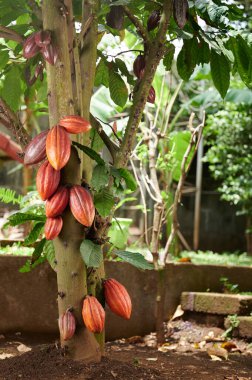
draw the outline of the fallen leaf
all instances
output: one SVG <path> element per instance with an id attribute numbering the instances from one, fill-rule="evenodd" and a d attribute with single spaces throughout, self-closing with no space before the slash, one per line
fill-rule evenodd
<path id="1" fill-rule="evenodd" d="M 157 361 L 159 359 L 157 358 L 146 358 L 147 361 Z"/>
<path id="2" fill-rule="evenodd" d="M 223 360 L 219 357 L 215 355 L 210 355 L 211 359 L 214 361 L 221 361 Z"/>
<path id="3" fill-rule="evenodd" d="M 214 356 L 221 357 L 227 360 L 228 358 L 228 351 L 225 349 L 219 346 L 215 345 L 212 345 L 214 346 L 208 348 L 207 351 L 208 355 L 210 356 Z"/>
<path id="4" fill-rule="evenodd" d="M 170 320 L 171 321 L 175 320 L 175 319 L 180 317 L 184 314 L 184 310 L 183 312 L 181 305 L 178 305 L 178 306 L 175 312 Z"/>
<path id="5" fill-rule="evenodd" d="M 22 353 L 28 352 L 31 351 L 31 348 L 23 344 L 19 344 L 21 345 L 17 346 L 17 350 Z"/>
<path id="6" fill-rule="evenodd" d="M 112 375 L 115 379 L 118 375 L 118 374 L 112 371 L 111 372 Z"/>
<path id="7" fill-rule="evenodd" d="M 4 353 L 2 354 L 0 354 L 0 360 L 1 360 L 15 356 L 13 354 L 9 354 L 5 353 L 7 354 Z"/>
<path id="8" fill-rule="evenodd" d="M 140 343 L 144 343 L 144 341 L 143 337 L 139 336 L 135 336 L 125 339 L 125 342 L 132 344 Z"/>
<path id="9" fill-rule="evenodd" d="M 177 261 L 183 263 L 191 262 L 191 258 L 189 257 L 185 257 L 181 258 Z"/>
<path id="10" fill-rule="evenodd" d="M 233 349 L 237 349 L 237 347 L 235 343 L 231 341 L 228 341 L 223 343 L 222 342 L 221 347 L 225 349 L 229 352 L 233 350 Z"/>
<path id="11" fill-rule="evenodd" d="M 177 344 L 172 344 L 167 343 L 163 344 L 160 348 L 159 346 L 158 351 L 165 352 L 169 351 L 176 350 L 178 346 Z"/>

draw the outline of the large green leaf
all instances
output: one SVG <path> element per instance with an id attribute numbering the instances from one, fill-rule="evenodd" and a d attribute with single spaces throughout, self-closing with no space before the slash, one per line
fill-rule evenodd
<path id="1" fill-rule="evenodd" d="M 115 251 L 115 254 L 122 260 L 131 264 L 139 269 L 146 270 L 150 270 L 154 269 L 154 268 L 153 264 L 147 261 L 142 254 L 136 252 L 124 251 Z"/>
<path id="2" fill-rule="evenodd" d="M 95 194 L 94 199 L 94 203 L 97 210 L 102 217 L 105 217 L 109 215 L 111 211 L 115 204 L 113 195 L 111 195 L 108 191 L 104 190 L 103 190 L 98 193 Z"/>
<path id="3" fill-rule="evenodd" d="M 33 253 L 31 259 L 27 260 L 26 262 L 19 270 L 20 273 L 25 273 L 29 272 L 33 269 L 38 265 L 42 263 L 46 260 L 46 257 L 42 255 L 45 243 L 46 243 L 46 239 L 44 238 L 39 242 L 37 243 Z"/>
<path id="4" fill-rule="evenodd" d="M 169 146 L 171 151 L 173 152 L 173 156 L 175 159 L 175 163 L 174 168 L 172 174 L 172 176 L 175 181 L 179 181 L 179 179 L 181 175 L 181 167 L 182 161 L 190 140 L 191 135 L 189 131 L 177 131 L 179 132 L 174 132 L 170 134 Z M 192 151 L 188 158 L 188 163 L 193 153 Z"/>
<path id="5" fill-rule="evenodd" d="M 165 55 L 163 61 L 163 63 L 167 71 L 170 71 L 171 69 L 174 56 L 175 50 L 175 46 L 171 44 L 168 49 L 168 51 Z"/>
<path id="6" fill-rule="evenodd" d="M 93 171 L 92 176 L 91 184 L 93 188 L 97 191 L 98 191 L 107 185 L 108 185 L 109 177 L 109 171 L 106 165 L 96 165 Z"/>
<path id="7" fill-rule="evenodd" d="M 6 65 L 9 59 L 9 54 L 7 50 L 1 50 L 0 53 L 0 70 L 2 70 Z"/>
<path id="8" fill-rule="evenodd" d="M 137 188 L 137 184 L 134 177 L 133 176 L 127 169 L 123 168 L 122 168 L 117 169 L 117 170 L 120 176 L 124 179 L 127 186 L 129 190 L 135 191 Z"/>
<path id="9" fill-rule="evenodd" d="M 96 161 L 99 165 L 105 165 L 105 162 L 97 152 L 87 146 L 85 146 L 77 142 L 74 142 L 73 140 L 72 144 L 79 148 L 82 151 L 92 159 Z"/>
<path id="10" fill-rule="evenodd" d="M 110 71 L 109 69 L 109 87 L 111 99 L 115 102 L 114 103 L 122 107 L 126 104 L 128 97 L 128 91 L 126 85 L 120 75 L 116 73 L 112 68 Z"/>
<path id="11" fill-rule="evenodd" d="M 95 83 L 94 83 L 96 87 L 103 85 L 106 87 L 110 86 L 109 85 L 109 70 L 107 64 L 103 58 L 101 58 L 96 68 Z"/>
<path id="12" fill-rule="evenodd" d="M 22 92 L 20 75 L 20 71 L 16 65 L 13 65 L 7 73 L 3 82 L 3 87 L 1 93 L 1 95 L 13 111 L 17 111 L 19 108 L 20 100 Z"/>
<path id="13" fill-rule="evenodd" d="M 24 241 L 24 243 L 25 245 L 29 245 L 35 243 L 39 237 L 44 226 L 44 222 L 39 222 L 37 223 L 36 223 L 31 231 Z"/>
<path id="14" fill-rule="evenodd" d="M 198 43 L 196 39 L 197 38 L 195 38 L 188 40 L 184 40 L 184 44 L 177 58 L 177 67 L 178 73 L 183 80 L 188 81 L 193 73 L 197 63 L 198 59 Z"/>
<path id="15" fill-rule="evenodd" d="M 230 63 L 222 52 L 219 56 L 212 48 L 211 53 L 211 61 L 210 59 L 211 74 L 214 84 L 217 89 L 222 97 L 223 98 L 225 97 L 230 83 Z"/>
<path id="16" fill-rule="evenodd" d="M 235 63 L 240 76 L 244 83 L 250 88 L 252 87 L 252 47 L 248 45 L 248 44 L 242 37 L 238 35 L 238 36 L 230 38 L 229 43 L 235 58 Z"/>
<path id="17" fill-rule="evenodd" d="M 45 242 L 43 249 L 43 253 L 53 270 L 56 270 L 56 264 L 55 253 L 54 246 L 52 241 L 49 240 Z"/>
<path id="18" fill-rule="evenodd" d="M 9 223 L 12 226 L 14 226 L 22 224 L 28 221 L 36 221 L 45 222 L 45 216 L 32 214 L 33 213 L 24 213 L 18 212 L 8 217 Z"/>
<path id="19" fill-rule="evenodd" d="M 81 255 L 87 267 L 92 267 L 97 268 L 101 265 L 103 258 L 101 247 L 101 246 L 96 244 L 89 240 L 86 239 L 82 241 L 80 248 Z"/>

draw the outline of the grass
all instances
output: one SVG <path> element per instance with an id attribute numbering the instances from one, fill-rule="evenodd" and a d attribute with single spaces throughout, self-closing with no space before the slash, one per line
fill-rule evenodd
<path id="1" fill-rule="evenodd" d="M 190 251 L 182 251 L 179 257 L 173 257 L 173 261 L 177 262 L 179 258 L 190 258 L 192 263 L 197 264 L 223 265 L 238 266 L 252 266 L 252 256 L 248 256 L 247 253 L 241 253 L 237 252 L 231 253 L 227 252 L 219 253 L 215 253 L 211 251 L 196 251 L 198 252 Z"/>
<path id="2" fill-rule="evenodd" d="M 0 254 L 5 255 L 22 256 L 31 256 L 34 250 L 34 248 L 26 247 L 22 247 L 20 243 L 14 243 L 16 244 L 6 246 L 4 247 L 0 247 Z"/>

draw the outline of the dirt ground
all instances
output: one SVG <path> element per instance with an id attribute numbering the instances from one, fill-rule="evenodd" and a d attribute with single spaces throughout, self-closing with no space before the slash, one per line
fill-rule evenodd
<path id="1" fill-rule="evenodd" d="M 213 327 L 199 326 L 190 322 L 180 321 L 175 321 L 168 326 L 165 344 L 158 349 L 154 347 L 155 343 L 155 333 L 145 337 L 133 337 L 129 339 L 106 343 L 106 355 L 100 364 L 83 365 L 62 357 L 60 352 L 51 338 L 51 344 L 43 342 L 40 337 L 29 337 L 20 335 L 10 336 L 0 336 L 0 376 L 0 380 L 28 379 L 33 380 L 60 380 L 64 379 L 85 380 L 94 380 L 98 379 L 109 380 L 146 380 L 150 379 L 177 380 L 204 380 L 252 380 L 252 350 L 251 343 L 236 339 L 225 341 L 221 336 L 223 330 Z M 43 344 L 38 345 L 38 341 Z"/>

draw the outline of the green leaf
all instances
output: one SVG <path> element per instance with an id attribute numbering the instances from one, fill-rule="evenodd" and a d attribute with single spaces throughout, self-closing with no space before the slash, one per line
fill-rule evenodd
<path id="1" fill-rule="evenodd" d="M 30 213 L 25 213 L 17 212 L 9 217 L 8 219 L 11 226 L 14 226 L 22 224 L 28 221 L 36 221 L 45 222 L 45 216 L 37 215 Z"/>
<path id="2" fill-rule="evenodd" d="M 130 190 L 135 191 L 137 188 L 137 184 L 134 177 L 133 176 L 127 169 L 123 168 L 122 168 L 117 169 L 117 170 L 122 178 L 125 180 L 126 185 Z"/>
<path id="3" fill-rule="evenodd" d="M 122 75 L 126 77 L 127 78 L 127 82 L 131 85 L 134 85 L 135 83 L 135 81 L 133 75 L 130 74 L 126 65 L 124 61 L 118 58 L 115 59 L 115 64 L 119 69 Z"/>
<path id="4" fill-rule="evenodd" d="M 98 193 L 95 194 L 94 199 L 94 203 L 97 210 L 102 217 L 105 217 L 109 215 L 111 211 L 115 204 L 113 195 L 111 195 L 108 191 L 104 190 L 103 190 Z"/>
<path id="5" fill-rule="evenodd" d="M 222 55 L 217 54 L 212 48 L 211 53 L 211 61 L 210 59 L 211 74 L 214 84 L 216 88 L 219 92 L 223 99 L 225 97 L 230 84 L 230 66 L 229 62 L 223 53 L 220 54 Z"/>
<path id="6" fill-rule="evenodd" d="M 196 39 L 197 38 L 195 38 L 188 40 L 184 40 L 184 44 L 177 58 L 177 67 L 178 73 L 183 80 L 188 81 L 193 73 L 197 63 L 198 57 L 198 43 Z"/>
<path id="7" fill-rule="evenodd" d="M 238 72 L 243 82 L 250 88 L 252 87 L 252 49 L 242 37 L 238 35 L 238 36 L 230 38 L 229 43 L 230 46 L 233 52 L 235 59 L 235 63 L 237 67 Z"/>
<path id="8" fill-rule="evenodd" d="M 16 193 L 16 191 L 10 189 L 4 188 L 0 188 L 0 201 L 4 203 L 9 203 L 18 204 L 20 205 L 23 198 L 23 196 Z"/>
<path id="9" fill-rule="evenodd" d="M 1 50 L 0 55 L 0 70 L 4 69 L 9 59 L 9 54 L 7 50 L 3 51 L 5 50 Z"/>
<path id="10" fill-rule="evenodd" d="M 174 56 L 175 50 L 175 46 L 171 44 L 168 49 L 168 54 L 167 52 L 163 60 L 163 63 L 167 71 L 170 71 L 171 69 Z"/>
<path id="11" fill-rule="evenodd" d="M 99 165 L 105 165 L 105 161 L 103 160 L 99 154 L 92 149 L 77 142 L 74 142 L 73 140 L 72 144 L 77 147 L 92 159 L 96 161 Z"/>
<path id="12" fill-rule="evenodd" d="M 44 246 L 46 242 L 46 239 L 44 238 L 39 242 L 37 243 L 33 253 L 31 259 L 27 260 L 26 262 L 19 270 L 20 273 L 25 273 L 29 272 L 37 266 L 45 261 L 47 259 L 43 256 L 40 255 L 42 255 Z"/>
<path id="13" fill-rule="evenodd" d="M 106 165 L 96 165 L 93 171 L 91 183 L 92 187 L 97 191 L 99 191 L 99 190 L 107 185 L 108 185 L 109 177 L 109 171 Z"/>
<path id="14" fill-rule="evenodd" d="M 11 108 L 14 111 L 18 111 L 22 92 L 20 76 L 20 72 L 18 68 L 18 67 L 13 65 L 7 73 L 3 82 L 3 87 L 1 91 L 1 94 L 4 99 Z"/>
<path id="15" fill-rule="evenodd" d="M 101 246 L 96 244 L 89 240 L 86 239 L 82 241 L 80 248 L 81 255 L 87 267 L 99 268 L 102 262 L 103 258 L 101 247 Z"/>
<path id="16" fill-rule="evenodd" d="M 170 134 L 169 145 L 170 150 L 173 154 L 175 161 L 174 167 L 172 173 L 172 177 L 174 180 L 178 182 L 180 178 L 181 174 L 181 165 L 182 161 L 190 140 L 191 135 L 189 131 L 177 131 Z M 188 158 L 188 162 L 189 162 L 193 153 L 192 151 Z"/>
<path id="17" fill-rule="evenodd" d="M 42 254 L 43 252 L 44 246 L 46 242 L 46 240 L 44 237 L 41 241 L 36 244 L 35 249 L 32 256 L 31 260 L 31 264 L 32 264 L 38 260 Z"/>
<path id="18" fill-rule="evenodd" d="M 126 103 L 128 98 L 128 91 L 126 86 L 123 80 L 120 75 L 116 73 L 112 68 L 110 71 L 109 69 L 109 89 L 111 98 L 114 102 L 116 104 L 123 108 Z"/>
<path id="19" fill-rule="evenodd" d="M 48 261 L 53 270 L 57 269 L 56 268 L 56 264 L 55 253 L 53 242 L 48 240 L 48 241 L 45 242 L 43 249 L 43 253 Z"/>
<path id="20" fill-rule="evenodd" d="M 136 267 L 139 269 L 146 270 L 150 270 L 154 269 L 154 268 L 153 264 L 148 262 L 144 257 L 142 254 L 136 252 L 122 251 L 115 251 L 115 254 L 121 259 L 126 262 L 127 262 Z"/>
<path id="21" fill-rule="evenodd" d="M 109 70 L 106 62 L 102 57 L 99 62 L 96 68 L 95 83 L 93 84 L 97 87 L 101 85 L 104 85 L 105 87 L 109 87 Z"/>
<path id="22" fill-rule="evenodd" d="M 24 241 L 25 246 L 26 245 L 30 245 L 36 242 L 44 226 L 44 222 L 40 222 L 36 223 L 31 231 Z"/>

